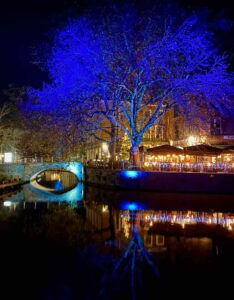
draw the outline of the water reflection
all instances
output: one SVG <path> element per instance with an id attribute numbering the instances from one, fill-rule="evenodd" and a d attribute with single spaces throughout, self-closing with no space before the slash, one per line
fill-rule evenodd
<path id="1" fill-rule="evenodd" d="M 206 290 L 212 291 L 212 285 L 208 284 L 206 278 L 210 278 L 211 282 L 219 282 L 219 286 L 225 286 L 229 279 L 228 270 L 231 270 L 230 265 L 234 264 L 233 254 L 234 248 L 234 213 L 218 211 L 216 212 L 210 210 L 204 211 L 200 207 L 200 211 L 190 210 L 185 210 L 155 209 L 154 198 L 147 202 L 146 209 L 138 209 L 143 206 L 135 200 L 134 202 L 123 200 L 129 198 L 125 192 L 122 196 L 123 201 L 120 200 L 120 194 L 117 198 L 109 195 L 109 201 L 107 201 L 108 196 L 108 192 L 95 191 L 92 189 L 86 195 L 84 203 L 85 205 L 87 222 L 93 225 L 100 237 L 105 241 L 113 241 L 105 243 L 105 249 L 109 249 L 116 255 L 121 257 L 120 261 L 129 256 L 129 250 L 133 256 L 139 257 L 139 247 L 133 248 L 137 250 L 136 254 L 131 248 L 137 246 L 132 242 L 136 239 L 134 233 L 136 229 L 142 239 L 145 249 L 154 256 L 154 265 L 158 268 L 160 275 L 160 287 L 157 286 L 157 280 L 155 275 L 152 283 L 158 291 L 157 293 L 165 298 L 170 295 L 170 289 L 175 289 L 182 283 L 193 290 L 199 291 Z M 143 292 L 139 299 L 143 299 L 147 292 Z M 93 193 L 97 193 L 96 202 L 93 197 Z M 104 201 L 99 201 L 102 194 Z M 111 222 L 113 223 L 114 233 L 112 229 Z M 139 260 L 136 265 L 139 267 Z M 126 264 L 125 273 L 127 269 L 127 262 Z M 141 269 L 145 270 L 143 265 Z M 135 195 L 132 199 L 136 199 Z"/>
<path id="2" fill-rule="evenodd" d="M 84 194 L 84 184 L 80 182 L 73 188 L 63 193 L 53 193 L 49 191 L 36 188 L 30 184 L 24 185 L 21 191 L 6 199 L 3 205 L 10 207 L 12 203 L 15 205 L 25 202 L 65 202 L 76 205 L 80 202 L 84 200 L 87 220 L 97 229 L 102 229 L 109 226 L 110 219 L 112 217 L 116 231 L 124 231 L 124 236 L 128 238 L 131 234 L 131 228 L 135 223 L 140 229 L 147 228 L 152 232 L 162 227 L 163 224 L 170 226 L 174 229 L 187 231 L 191 228 L 197 228 L 201 230 L 201 224 L 210 228 L 215 226 L 216 230 L 223 229 L 230 232 L 234 232 L 234 216 L 233 207 L 229 205 L 230 212 L 223 210 L 222 204 L 226 201 L 230 201 L 229 195 L 224 195 L 220 204 L 220 209 L 218 209 L 216 195 L 205 195 L 207 201 L 201 206 L 199 201 L 202 195 L 197 195 L 191 194 L 191 198 L 186 194 L 173 194 L 147 193 L 129 194 L 129 192 L 121 192 L 102 190 L 90 187 L 86 189 L 86 194 Z M 39 180 L 47 187 L 52 186 L 56 187 L 57 181 L 61 179 L 61 173 L 50 172 L 44 176 L 48 179 Z M 69 172 L 65 172 L 65 179 L 62 185 L 69 189 L 69 178 L 71 179 L 71 183 L 74 184 L 74 179 Z M 194 205 L 197 196 L 198 206 Z M 147 195 L 145 203 L 143 200 L 144 195 Z M 213 209 L 216 202 L 217 212 Z M 125 199 L 136 199 L 133 201 L 126 201 Z M 140 201 L 136 201 L 138 195 Z M 191 209 L 185 209 L 189 207 L 190 205 Z M 110 210 L 112 215 L 110 217 Z M 199 208 L 199 210 L 194 209 Z"/>
<path id="3" fill-rule="evenodd" d="M 110 208 L 103 204 L 92 202 L 85 202 L 86 214 L 87 220 L 96 228 L 100 230 L 108 227 L 110 217 L 113 218 L 116 231 L 117 232 L 127 239 L 131 238 L 134 225 L 136 225 L 143 235 L 156 232 L 168 235 L 173 234 L 171 235 L 204 236 L 214 236 L 227 235 L 230 237 L 234 237 L 234 213 L 212 212 L 180 211 L 148 210 L 124 210 L 116 208 L 112 209 L 112 216 L 110 216 Z"/>
<path id="4" fill-rule="evenodd" d="M 6 201 L 10 202 L 12 204 L 11 206 L 8 202 L 8 206 L 14 207 L 25 202 L 25 203 L 36 202 L 66 202 L 74 206 L 77 206 L 77 202 L 83 201 L 84 197 L 84 186 L 82 182 L 78 182 L 76 176 L 69 172 L 65 171 L 61 171 L 57 172 L 48 170 L 50 171 L 40 173 L 36 180 L 36 184 L 33 182 L 29 184 L 25 184 L 19 192 L 12 195 L 9 199 L 7 197 Z"/>
<path id="5" fill-rule="evenodd" d="M 76 175 L 68 171 L 61 169 L 53 169 L 51 170 L 47 170 L 40 173 L 36 176 L 36 182 L 39 186 L 40 189 L 40 187 L 47 188 L 51 191 L 58 193 L 65 192 L 72 189 L 77 185 L 78 181 Z"/>
<path id="6" fill-rule="evenodd" d="M 159 223 L 170 223 L 171 225 L 178 224 L 184 229 L 187 225 L 199 224 L 212 225 L 220 225 L 225 228 L 229 230 L 233 230 L 234 222 L 234 214 L 230 214 L 218 212 L 212 213 L 205 212 L 185 211 L 139 211 L 136 215 L 136 219 L 143 223 L 148 227 L 152 227 Z M 125 218 L 130 213 L 127 211 L 121 211 L 121 218 Z"/>
<path id="7" fill-rule="evenodd" d="M 203 291 L 200 287 L 204 284 L 209 275 L 215 283 L 223 281 L 223 288 L 229 278 L 228 272 L 234 265 L 233 253 L 234 249 L 234 211 L 232 195 L 208 195 L 160 193 L 134 193 L 102 190 L 89 187 L 84 191 L 83 183 L 78 183 L 75 188 L 67 192 L 57 194 L 44 190 L 40 190 L 31 185 L 25 185 L 20 193 L 9 198 L 5 199 L 5 211 L 17 210 L 17 207 L 24 208 L 23 204 L 38 204 L 42 202 L 58 202 L 65 201 L 71 204 L 70 212 L 53 211 L 53 205 L 46 207 L 46 212 L 40 212 L 39 206 L 34 206 L 33 212 L 25 210 L 20 211 L 26 218 L 20 224 L 27 227 L 31 237 L 34 228 L 31 224 L 35 215 L 45 213 L 43 237 L 39 243 L 43 243 L 45 232 L 49 232 L 48 239 L 53 239 L 56 235 L 57 241 L 66 240 L 72 232 L 72 241 L 79 241 L 80 237 L 90 238 L 89 243 L 102 251 L 101 253 L 111 253 L 117 263 L 108 266 L 106 270 L 119 271 L 116 281 L 121 283 L 119 291 L 123 291 L 121 279 L 131 274 L 131 261 L 136 260 L 136 274 L 148 274 L 143 261 L 149 259 L 147 252 L 151 253 L 155 259 L 147 262 L 154 261 L 160 273 L 160 284 L 155 288 L 155 275 L 147 288 L 137 291 L 138 281 L 132 283 L 137 295 L 141 295 L 136 299 L 148 299 L 153 288 L 156 294 L 165 297 L 182 283 L 189 286 L 194 291 Z M 82 274 L 80 270 L 80 265 L 76 268 L 83 277 L 87 268 L 87 282 L 95 283 L 97 287 L 102 274 L 92 282 L 88 281 L 90 273 L 95 274 L 96 261 L 92 266 L 90 262 L 95 256 L 91 256 L 85 262 Z M 79 209 L 72 209 L 79 203 L 83 202 L 82 214 L 77 213 Z M 77 258 L 77 255 L 68 261 L 73 265 Z M 36 228 L 36 232 L 40 232 L 41 223 Z M 127 257 L 131 259 L 122 264 L 123 259 Z M 79 264 L 84 261 L 86 256 L 81 257 Z M 72 299 L 89 299 L 76 296 Z M 79 281 L 73 278 L 77 288 Z M 78 289 L 84 289 L 84 285 L 80 284 Z M 44 218 L 35 218 L 38 223 Z M 147 285 L 149 277 L 144 277 L 148 280 L 143 285 Z M 77 222 L 78 218 L 82 218 L 82 222 Z M 76 238 L 78 229 L 80 236 Z M 106 297 L 97 297 L 98 300 Z M 212 286 L 206 288 L 210 291 Z M 99 255 L 97 261 L 101 261 Z M 122 298 L 124 299 L 124 295 L 120 293 Z M 92 289 L 86 288 L 87 292 Z M 103 271 L 105 263 L 102 264 Z M 110 297 L 105 299 L 114 299 Z M 85 267 L 89 264 L 89 268 Z"/>

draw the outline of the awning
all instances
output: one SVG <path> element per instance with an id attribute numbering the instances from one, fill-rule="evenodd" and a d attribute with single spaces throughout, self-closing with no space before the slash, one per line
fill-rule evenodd
<path id="1" fill-rule="evenodd" d="M 183 150 L 174 146 L 173 146 L 166 144 L 167 145 L 163 145 L 147 149 L 147 154 L 152 155 L 161 155 L 174 154 L 176 155 L 183 154 Z"/>
<path id="2" fill-rule="evenodd" d="M 184 153 L 185 155 L 202 156 L 217 156 L 221 154 L 222 152 L 222 150 L 212 146 L 205 144 L 198 144 L 200 145 L 196 145 L 187 147 L 184 148 Z"/>
<path id="3" fill-rule="evenodd" d="M 229 145 L 231 146 L 224 147 L 226 148 L 222 150 L 222 153 L 225 154 L 234 154 L 234 145 Z"/>

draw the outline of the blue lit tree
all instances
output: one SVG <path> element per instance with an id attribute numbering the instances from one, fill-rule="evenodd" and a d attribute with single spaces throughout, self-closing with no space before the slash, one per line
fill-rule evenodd
<path id="1" fill-rule="evenodd" d="M 101 128 L 104 120 L 108 120 L 111 128 L 119 128 L 130 140 L 134 166 L 139 164 L 139 149 L 143 136 L 150 128 L 161 120 L 167 112 L 179 106 L 181 110 L 190 110 L 225 113 L 233 106 L 232 100 L 233 90 L 233 74 L 228 73 L 227 57 L 219 54 L 213 43 L 213 35 L 209 32 L 199 28 L 199 20 L 197 16 L 190 17 L 180 24 L 166 21 L 161 17 L 147 13 L 137 13 L 130 9 L 126 12 L 110 12 L 102 18 L 96 18 L 89 16 L 70 21 L 67 25 L 56 34 L 52 49 L 46 60 L 45 66 L 49 73 L 51 81 L 39 91 L 33 92 L 49 110 L 58 109 L 66 104 L 67 114 L 74 110 L 81 112 L 79 122 L 86 125 L 94 131 Z M 150 108 L 151 113 L 145 113 Z"/>
<path id="2" fill-rule="evenodd" d="M 67 100 L 65 105 L 57 103 L 57 106 L 52 107 L 49 103 L 42 103 L 33 97 L 32 97 L 21 103 L 18 103 L 19 110 L 21 114 L 22 126 L 23 132 L 19 146 L 20 150 L 26 156 L 38 155 L 49 159 L 53 158 L 59 160 L 69 159 L 78 153 L 77 144 L 82 142 L 85 137 L 83 135 L 84 131 L 82 128 L 83 124 L 80 124 L 79 120 L 80 112 L 75 109 L 71 109 Z M 27 95 L 33 95 L 34 91 L 27 89 Z"/>

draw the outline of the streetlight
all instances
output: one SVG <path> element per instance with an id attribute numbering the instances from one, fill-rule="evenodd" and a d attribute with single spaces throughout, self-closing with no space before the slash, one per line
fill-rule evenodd
<path id="1" fill-rule="evenodd" d="M 187 140 L 188 140 L 189 147 L 190 146 L 191 146 L 195 144 L 196 144 L 197 140 L 198 139 L 194 136 L 189 136 Z"/>

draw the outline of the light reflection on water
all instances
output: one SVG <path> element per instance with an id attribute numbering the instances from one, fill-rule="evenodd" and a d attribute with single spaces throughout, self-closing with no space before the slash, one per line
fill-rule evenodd
<path id="1" fill-rule="evenodd" d="M 220 225 L 229 230 L 233 230 L 234 222 L 234 214 L 229 214 L 220 212 L 210 213 L 206 212 L 184 211 L 145 211 L 139 215 L 135 218 L 146 223 L 150 226 L 152 226 L 157 223 L 163 223 L 180 224 L 183 228 L 185 225 L 194 224 L 218 225 Z M 129 211 L 121 211 L 121 218 L 124 218 L 126 213 Z"/>
<path id="2" fill-rule="evenodd" d="M 36 180 L 32 182 L 32 186 L 33 185 L 40 189 L 46 189 L 54 190 L 54 192 L 65 192 L 71 189 L 77 185 L 78 181 L 77 176 L 69 171 L 68 171 L 61 169 L 51 169 L 53 170 L 48 170 L 40 172 L 35 178 Z"/>
<path id="3" fill-rule="evenodd" d="M 202 211 L 202 206 L 200 211 L 184 209 L 182 210 L 173 208 L 170 210 L 170 206 L 165 210 L 165 199 L 163 199 L 164 205 L 160 210 L 156 204 L 156 209 L 154 209 L 155 205 L 160 199 L 160 194 L 156 194 L 159 198 L 155 200 L 155 195 L 153 195 L 151 203 L 147 200 L 145 204 L 141 197 L 141 201 L 136 201 L 137 197 L 135 193 L 132 201 L 127 201 L 124 199 L 129 198 L 129 193 L 119 192 L 118 193 L 105 191 L 102 202 L 102 197 L 103 189 L 98 193 L 98 197 L 96 197 L 98 189 L 94 188 L 89 188 L 85 196 L 84 189 L 84 185 L 82 182 L 78 182 L 74 188 L 63 193 L 54 193 L 50 191 L 39 189 L 30 184 L 24 185 L 21 191 L 6 199 L 4 206 L 11 206 L 11 204 L 19 204 L 23 202 L 66 202 L 74 206 L 86 199 L 85 204 L 87 212 L 87 219 L 96 227 L 95 220 L 98 220 L 99 224 L 106 224 L 107 222 L 101 218 L 106 218 L 109 213 L 109 208 L 110 204 L 114 207 L 113 211 L 115 212 L 115 219 L 123 220 L 123 223 L 127 226 L 126 219 L 129 222 L 140 223 L 144 223 L 146 227 L 153 227 L 159 223 L 168 223 L 172 225 L 177 224 L 183 228 L 187 225 L 197 225 L 201 224 L 208 225 L 218 225 L 230 231 L 234 230 L 234 212 L 224 212 L 221 210 L 214 211 L 213 209 Z M 183 197 L 184 195 L 177 194 L 177 198 Z M 89 216 L 98 215 L 93 218 Z M 200 199 L 200 194 L 196 196 Z M 117 229 L 119 225 L 115 224 Z M 74 184 L 73 178 L 71 183 Z M 66 183 L 66 187 L 68 187 L 68 183 Z M 171 197 L 169 193 L 167 197 Z M 166 193 L 162 196 L 165 197 Z"/>
<path id="4" fill-rule="evenodd" d="M 21 191 L 16 194 L 11 196 L 12 197 L 6 200 L 10 201 L 16 204 L 22 202 L 62 202 L 64 201 L 73 204 L 77 203 L 77 201 L 83 201 L 84 197 L 84 186 L 82 182 L 79 182 L 74 188 L 66 192 L 57 194 L 49 191 L 37 189 L 33 185 L 29 184 L 24 185 Z"/>
<path id="5" fill-rule="evenodd" d="M 105 230 L 110 227 L 110 222 L 113 222 L 116 237 L 130 239 L 133 227 L 136 225 L 143 236 L 147 239 L 146 236 L 157 232 L 161 234 L 180 234 L 184 232 L 188 233 L 193 228 L 191 235 L 198 236 L 222 235 L 234 235 L 234 212 L 229 212 L 220 210 L 206 209 L 211 206 L 222 197 L 213 195 L 203 195 L 203 200 L 205 207 L 200 205 L 199 210 L 194 209 L 192 205 L 190 210 L 186 208 L 200 199 L 202 195 L 192 195 L 176 194 L 177 195 L 170 194 L 150 193 L 146 194 L 100 190 L 96 188 L 88 188 L 85 195 L 84 190 L 84 184 L 79 182 L 74 188 L 63 193 L 54 193 L 50 191 L 36 188 L 33 184 L 24 185 L 22 190 L 5 201 L 4 206 L 15 207 L 19 204 L 33 202 L 65 202 L 76 207 L 79 202 L 85 207 L 86 213 L 86 221 L 98 230 Z M 61 171 L 57 176 L 54 172 L 48 175 L 54 180 L 61 179 Z M 69 188 L 68 174 L 70 173 L 66 172 L 66 188 Z M 175 208 L 175 204 L 184 199 L 185 199 L 180 206 Z M 73 177 L 70 184 L 74 184 L 74 179 Z M 206 204 L 204 199 L 209 199 Z M 224 196 L 229 200 L 230 196 Z M 144 195 L 147 197 L 144 202 Z M 199 226 L 204 225 L 205 229 Z M 152 196 L 149 201 L 149 195 Z M 221 203 L 225 202 L 223 198 Z"/>
<path id="6" fill-rule="evenodd" d="M 158 231 L 163 231 L 163 225 L 167 230 L 167 234 L 175 234 L 175 229 L 178 234 L 188 234 L 190 229 L 193 228 L 193 232 L 194 236 L 209 235 L 214 235 L 227 234 L 234 237 L 234 213 L 192 211 L 158 210 L 138 209 L 132 210 L 130 205 L 130 209 L 122 209 L 122 203 L 120 203 L 120 207 L 111 208 L 111 213 L 115 223 L 115 229 L 117 233 L 122 233 L 125 238 L 130 238 L 133 227 L 136 225 L 142 233 L 147 234 Z M 110 216 L 110 209 L 106 209 L 106 205 L 92 201 L 85 203 L 87 220 L 96 228 L 99 230 L 107 228 Z M 134 207 L 140 207 L 135 202 Z M 181 227 L 175 227 L 175 225 L 179 225 Z M 200 225 L 204 225 L 201 229 Z"/>
<path id="7" fill-rule="evenodd" d="M 87 187 L 84 194 L 84 183 L 78 183 L 76 187 L 68 192 L 59 194 L 37 189 L 31 185 L 25 185 L 20 193 L 7 199 L 9 205 L 4 209 L 11 210 L 10 202 L 14 203 L 29 202 L 59 202 L 66 201 L 74 207 L 79 201 L 84 203 L 85 217 L 85 223 L 91 225 L 94 236 L 92 241 L 93 245 L 101 247 L 106 253 L 109 249 L 121 257 L 132 242 L 134 228 L 137 228 L 145 247 L 154 257 L 166 286 L 175 287 L 186 280 L 194 289 L 193 280 L 201 284 L 207 276 L 213 276 L 213 279 L 222 280 L 223 274 L 230 264 L 234 264 L 233 258 L 234 244 L 234 207 L 225 205 L 233 203 L 232 196 L 227 196 L 223 198 L 219 195 L 198 195 L 147 193 L 145 194 L 103 190 Z M 191 279 L 188 277 L 193 275 L 195 279 Z M 199 278 L 204 273 L 203 279 Z"/>

